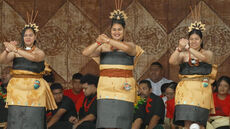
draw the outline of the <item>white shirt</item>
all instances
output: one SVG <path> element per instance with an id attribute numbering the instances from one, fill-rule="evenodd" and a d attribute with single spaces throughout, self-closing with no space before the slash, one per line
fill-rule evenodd
<path id="1" fill-rule="evenodd" d="M 161 80 L 156 83 L 151 80 L 150 78 L 149 78 L 145 80 L 149 80 L 151 83 L 152 89 L 152 93 L 154 93 L 156 95 L 160 96 L 162 94 L 161 91 L 161 87 L 163 84 L 172 82 L 172 80 L 169 80 L 163 77 Z"/>
<path id="2" fill-rule="evenodd" d="M 165 96 L 163 97 L 162 98 L 162 99 L 165 105 L 165 116 L 166 118 L 167 108 L 167 103 L 166 105 L 167 97 Z"/>

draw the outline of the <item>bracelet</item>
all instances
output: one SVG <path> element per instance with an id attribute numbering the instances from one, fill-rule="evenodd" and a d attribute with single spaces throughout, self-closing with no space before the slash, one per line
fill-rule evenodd
<path id="1" fill-rule="evenodd" d="M 101 43 L 97 41 L 96 40 L 97 45 L 99 45 L 99 46 L 103 44 Z"/>
<path id="2" fill-rule="evenodd" d="M 182 51 L 178 46 L 176 49 L 178 52 L 182 52 Z"/>

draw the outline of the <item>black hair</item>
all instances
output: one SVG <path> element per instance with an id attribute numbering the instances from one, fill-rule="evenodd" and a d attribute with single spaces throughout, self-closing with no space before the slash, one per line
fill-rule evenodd
<path id="1" fill-rule="evenodd" d="M 26 30 L 31 29 L 35 35 L 36 33 L 36 32 L 33 27 L 26 27 L 22 30 L 21 35 L 21 47 L 24 48 L 25 48 L 24 36 L 26 31 Z M 33 44 L 34 45 L 36 45 L 36 39 Z"/>
<path id="2" fill-rule="evenodd" d="M 80 73 L 75 73 L 74 75 L 73 73 L 72 80 L 74 79 L 77 79 L 82 80 L 80 79 L 84 76 Z"/>
<path id="3" fill-rule="evenodd" d="M 173 89 L 175 92 L 177 85 L 177 83 L 175 82 L 170 82 L 167 88 L 165 89 L 169 88 Z"/>
<path id="4" fill-rule="evenodd" d="M 63 88 L 61 84 L 59 83 L 53 83 L 52 85 L 51 83 L 50 89 L 52 90 L 59 89 L 63 90 Z"/>
<path id="5" fill-rule="evenodd" d="M 1 89 L 3 93 L 7 93 L 7 89 L 6 88 L 8 84 L 9 83 L 2 83 L 1 85 Z"/>
<path id="6" fill-rule="evenodd" d="M 214 91 L 212 92 L 217 92 L 217 81 L 215 80 L 211 85 L 213 89 L 214 87 Z"/>
<path id="7" fill-rule="evenodd" d="M 161 93 L 165 93 L 166 90 L 170 84 L 171 83 L 164 83 L 163 85 L 162 83 L 161 89 Z"/>
<path id="8" fill-rule="evenodd" d="M 86 83 L 90 85 L 92 84 L 95 85 L 96 88 L 98 83 L 99 77 L 91 74 L 87 74 L 85 75 L 81 78 L 80 84 L 81 83 L 82 84 Z"/>
<path id="9" fill-rule="evenodd" d="M 51 71 L 49 74 L 45 75 L 43 75 L 43 79 L 47 81 L 49 83 L 54 83 L 54 79 L 55 81 L 53 73 Z"/>
<path id="10" fill-rule="evenodd" d="M 143 84 L 147 84 L 148 88 L 151 89 L 152 87 L 151 82 L 148 80 L 142 80 L 138 83 L 140 84 L 145 83 Z"/>
<path id="11" fill-rule="evenodd" d="M 192 34 L 197 34 L 200 38 L 201 40 L 203 36 L 201 30 L 193 29 L 190 33 L 189 31 L 188 37 L 189 39 Z M 203 40 L 200 47 L 203 48 Z"/>
<path id="12" fill-rule="evenodd" d="M 162 64 L 158 63 L 160 62 L 153 62 L 151 65 L 151 66 L 156 65 L 160 67 L 162 70 L 163 68 Z"/>
<path id="13" fill-rule="evenodd" d="M 228 83 L 229 87 L 230 85 L 230 77 L 226 76 L 222 76 L 218 79 L 217 84 L 217 90 L 218 92 L 218 88 L 222 80 L 223 80 Z"/>
<path id="14" fill-rule="evenodd" d="M 111 28 L 114 24 L 118 24 L 122 25 L 123 28 L 125 28 L 126 24 L 124 19 L 119 19 L 119 20 L 114 18 L 112 19 Z"/>

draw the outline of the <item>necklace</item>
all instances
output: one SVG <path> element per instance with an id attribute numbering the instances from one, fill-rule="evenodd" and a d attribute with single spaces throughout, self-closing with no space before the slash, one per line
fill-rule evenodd
<path id="1" fill-rule="evenodd" d="M 189 61 L 188 62 L 190 66 L 199 66 L 199 59 L 193 59 L 191 58 L 191 54 L 192 53 L 188 52 L 189 56 Z M 201 47 L 198 51 L 200 52 L 201 51 Z"/>
<path id="2" fill-rule="evenodd" d="M 114 47 L 112 46 L 110 47 L 112 51 L 116 51 L 119 50 Z"/>
<path id="3" fill-rule="evenodd" d="M 6 101 L 6 97 L 7 97 L 6 93 L 4 93 L 2 87 L 0 87 L 0 98 L 4 100 L 5 101 Z"/>
<path id="4" fill-rule="evenodd" d="M 89 109 L 91 105 L 96 98 L 97 95 L 95 95 L 93 99 L 92 99 L 88 105 L 87 104 L 88 98 L 86 98 L 86 100 L 84 104 L 84 111 L 87 112 L 88 112 Z"/>
<path id="5" fill-rule="evenodd" d="M 34 51 L 36 47 L 36 46 L 33 45 L 32 47 L 26 47 L 23 49 L 30 53 Z"/>
<path id="6" fill-rule="evenodd" d="M 149 103 L 153 101 L 152 100 L 150 97 L 150 95 L 147 100 L 147 103 L 145 109 L 148 114 L 150 112 L 149 108 L 153 106 Z"/>
<path id="7" fill-rule="evenodd" d="M 25 47 L 25 50 L 31 50 L 33 48 L 31 47 Z"/>

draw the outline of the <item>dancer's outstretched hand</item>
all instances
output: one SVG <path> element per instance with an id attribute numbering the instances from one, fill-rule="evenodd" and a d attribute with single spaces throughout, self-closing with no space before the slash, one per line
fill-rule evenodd
<path id="1" fill-rule="evenodd" d="M 185 47 L 189 42 L 187 39 L 183 38 L 179 40 L 179 46 L 178 46 L 182 51 Z"/>
<path id="2" fill-rule="evenodd" d="M 16 41 L 10 41 L 10 43 L 16 46 L 18 45 L 18 42 Z"/>
<path id="3" fill-rule="evenodd" d="M 5 47 L 8 52 L 12 52 L 16 51 L 16 45 L 13 44 L 15 43 L 8 42 L 4 42 Z"/>
<path id="4" fill-rule="evenodd" d="M 109 43 L 110 39 L 109 37 L 108 39 L 108 36 L 104 34 L 102 34 L 100 35 L 100 39 L 101 39 L 103 43 Z"/>

